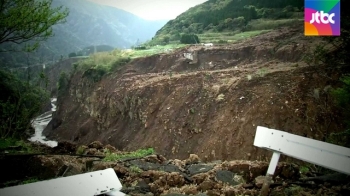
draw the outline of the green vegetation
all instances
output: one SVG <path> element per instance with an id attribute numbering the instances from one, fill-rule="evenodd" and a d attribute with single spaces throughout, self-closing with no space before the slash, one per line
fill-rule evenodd
<path id="1" fill-rule="evenodd" d="M 135 173 L 137 174 L 143 172 L 141 171 L 143 170 L 138 167 L 133 165 L 133 166 L 130 167 L 130 172 Z"/>
<path id="2" fill-rule="evenodd" d="M 76 154 L 83 155 L 85 151 L 86 147 L 84 146 L 79 146 L 76 151 Z"/>
<path id="3" fill-rule="evenodd" d="M 31 121 L 40 111 L 44 103 L 49 101 L 48 93 L 41 88 L 43 83 L 47 84 L 48 80 L 42 70 L 38 74 L 35 80 L 31 79 L 30 67 L 28 67 L 26 73 L 22 71 L 22 75 L 15 74 L 6 69 L 0 69 L 0 87 L 1 91 L 0 100 L 0 134 L 1 144 L 4 148 L 9 145 L 18 145 L 18 148 L 23 147 L 24 151 L 29 150 L 26 145 L 18 143 L 20 139 L 27 139 L 28 135 L 27 132 L 31 126 Z M 40 1 L 32 0 L 3 0 L 0 4 L 0 12 L 1 16 L 0 27 L 0 47 L 9 49 L 4 51 L 19 51 L 23 50 L 28 52 L 37 49 L 40 43 L 53 35 L 52 26 L 63 22 L 68 15 L 68 10 L 61 7 L 52 8 L 52 0 L 44 0 Z M 29 59 L 30 53 L 27 53 Z"/>
<path id="4" fill-rule="evenodd" d="M 304 60 L 309 66 L 325 65 L 329 66 L 331 69 L 345 66 L 349 66 L 350 62 L 349 51 L 350 53 L 350 32 L 347 30 L 350 29 L 350 16 L 347 11 L 343 8 L 341 8 L 341 36 L 335 37 L 331 36 L 322 38 L 329 44 L 321 44 L 316 46 L 314 50 L 304 55 Z M 349 104 L 350 96 L 350 76 L 347 71 L 340 79 L 341 87 L 332 90 L 331 94 L 335 100 L 335 102 L 338 107 L 339 111 L 341 111 L 343 120 L 344 120 L 345 130 L 338 132 L 332 132 L 327 136 L 326 141 L 341 146 L 350 147 L 350 102 Z M 314 89 L 313 96 L 317 99 L 319 99 L 320 89 Z"/>
<path id="5" fill-rule="evenodd" d="M 245 28 L 245 31 L 252 31 L 265 30 L 269 30 L 278 28 L 282 27 L 291 26 L 297 24 L 298 24 L 301 26 L 303 26 L 304 19 L 300 19 L 303 17 L 301 16 L 300 18 L 282 19 L 275 20 L 273 19 L 267 19 L 265 18 L 253 20 L 249 21 Z"/>
<path id="6" fill-rule="evenodd" d="M 336 100 L 336 102 L 343 114 L 344 115 L 346 130 L 338 133 L 331 133 L 328 139 L 331 142 L 341 146 L 350 147 L 350 101 L 349 103 L 350 97 L 350 75 L 345 75 L 339 80 L 343 83 L 342 87 L 333 90 L 332 93 Z"/>
<path id="7" fill-rule="evenodd" d="M 6 138 L 10 137 L 19 138 L 22 136 L 26 136 L 25 133 L 31 126 L 31 121 L 40 111 L 43 103 L 49 100 L 48 94 L 40 88 L 29 83 L 21 81 L 18 77 L 6 71 L 0 70 L 0 87 L 1 91 L 0 100 L 0 121 L 2 122 L 0 125 L 0 138 Z"/>
<path id="8" fill-rule="evenodd" d="M 231 43 L 239 41 L 265 33 L 269 32 L 271 30 L 258 30 L 256 31 L 251 31 L 236 33 L 238 32 L 232 32 L 212 33 L 208 33 L 200 34 L 198 35 L 200 40 L 204 43 L 216 43 L 220 44 L 225 43 Z"/>
<path id="9" fill-rule="evenodd" d="M 37 152 L 37 150 L 33 148 L 31 144 L 28 142 L 23 140 L 19 140 L 14 138 L 0 138 L 0 151 L 7 151 L 10 153 L 22 152 L 27 153 L 33 153 Z"/>
<path id="10" fill-rule="evenodd" d="M 29 178 L 29 179 L 21 181 L 17 180 L 14 180 L 8 181 L 3 184 L 5 188 L 6 187 L 14 186 L 27 184 L 36 182 L 40 181 L 36 178 Z"/>
<path id="11" fill-rule="evenodd" d="M 196 44 L 200 43 L 200 41 L 197 35 L 193 34 L 182 34 L 180 40 L 181 43 L 184 44 Z"/>
<path id="12" fill-rule="evenodd" d="M 333 69 L 333 68 L 349 66 L 350 62 L 350 55 L 349 57 L 350 49 L 350 14 L 346 11 L 344 7 L 341 7 L 341 36 L 329 36 L 324 38 L 328 43 L 328 45 L 318 45 L 310 54 L 306 54 L 304 58 L 305 62 L 311 65 L 318 65 L 323 64 L 328 66 Z M 334 132 L 332 133 L 326 138 L 328 143 L 329 142 L 346 147 L 350 147 L 350 101 L 350 76 L 347 71 L 340 79 L 341 87 L 332 90 L 331 93 L 333 96 L 338 107 L 342 114 L 344 121 L 345 126 L 345 130 L 336 133 Z M 319 91 L 314 89 L 314 96 L 318 97 Z M 330 45 L 332 47 L 327 47 Z"/>
<path id="13" fill-rule="evenodd" d="M 110 73 L 119 69 L 124 65 L 132 61 L 133 59 L 168 52 L 175 49 L 180 48 L 185 46 L 185 44 L 171 44 L 163 46 L 152 46 L 154 47 L 146 46 L 139 47 L 136 49 L 122 50 L 116 49 L 110 52 L 100 52 L 90 55 L 90 57 L 79 62 L 74 65 L 74 70 L 79 70 L 84 72 L 84 76 L 91 78 L 95 82 L 99 81 L 104 75 Z"/>
<path id="14" fill-rule="evenodd" d="M 213 32 L 235 32 L 259 30 L 267 30 L 285 26 L 294 25 L 297 19 L 303 19 L 303 12 L 302 8 L 304 5 L 304 0 L 278 0 L 274 1 L 260 0 L 209 0 L 209 1 L 194 7 L 179 16 L 175 19 L 170 21 L 156 33 L 156 35 L 151 42 L 154 43 L 161 43 L 164 38 L 168 37 L 170 41 L 177 41 L 181 39 L 182 35 L 187 34 L 196 34 L 198 35 Z M 300 22 L 301 26 L 303 23 L 301 20 Z"/>
<path id="15" fill-rule="evenodd" d="M 299 170 L 301 174 L 305 174 L 305 173 L 309 172 L 310 169 L 306 166 L 301 166 L 299 169 Z"/>
<path id="16" fill-rule="evenodd" d="M 107 152 L 106 154 L 106 158 L 105 156 L 104 161 L 115 161 L 123 159 L 134 158 L 140 158 L 145 156 L 154 154 L 155 152 L 153 148 L 150 148 L 146 149 L 142 149 L 132 152 L 125 154 L 118 154 Z"/>
<path id="17" fill-rule="evenodd" d="M 28 51 L 32 51 L 38 48 L 40 42 L 45 40 L 53 35 L 52 26 L 56 24 L 62 23 L 68 15 L 68 10 L 60 6 L 52 9 L 52 0 L 44 0 L 40 1 L 32 0 L 2 0 L 0 8 L 1 17 L 0 28 L 0 44 L 7 43 L 16 43 L 10 51 L 17 50 L 21 50 L 18 45 L 26 42 L 24 50 Z"/>
<path id="18" fill-rule="evenodd" d="M 98 52 L 109 52 L 115 49 L 111 46 L 107 45 L 95 45 L 97 46 L 92 46 L 86 47 L 81 50 L 69 53 L 68 56 L 70 58 L 75 57 L 88 56 Z"/>
<path id="19" fill-rule="evenodd" d="M 40 181 L 36 178 L 30 178 L 32 179 L 23 180 L 25 181 L 21 182 L 21 184 L 27 184 L 36 182 Z"/>

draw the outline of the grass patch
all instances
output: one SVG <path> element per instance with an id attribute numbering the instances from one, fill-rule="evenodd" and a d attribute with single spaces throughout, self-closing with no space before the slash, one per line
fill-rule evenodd
<path id="1" fill-rule="evenodd" d="M 22 140 L 19 140 L 11 138 L 1 138 L 0 141 L 0 151 L 6 151 L 9 153 L 15 153 L 19 152 L 24 153 L 33 153 L 37 152 L 30 143 Z"/>
<path id="2" fill-rule="evenodd" d="M 133 165 L 133 166 L 130 167 L 130 172 L 134 173 L 138 174 L 136 173 L 141 173 L 142 171 L 143 170 L 138 167 Z"/>
<path id="3" fill-rule="evenodd" d="M 1 185 L 4 187 L 9 187 L 21 185 L 32 183 L 37 182 L 38 182 L 40 181 L 36 178 L 29 178 L 31 179 L 23 180 L 24 181 L 17 180 L 13 180 L 5 182 Z"/>
<path id="4" fill-rule="evenodd" d="M 304 174 L 308 172 L 309 172 L 309 168 L 306 166 L 301 166 L 299 169 L 300 173 Z"/>
<path id="5" fill-rule="evenodd" d="M 19 184 L 27 184 L 37 182 L 38 182 L 40 181 L 36 178 L 30 178 L 32 179 L 25 180 Z"/>
<path id="6" fill-rule="evenodd" d="M 131 61 L 136 58 L 144 57 L 149 56 L 156 54 L 163 53 L 168 53 L 175 49 L 177 49 L 186 46 L 185 44 L 171 44 L 163 46 L 159 45 L 160 46 L 151 46 L 153 47 L 147 46 L 145 49 L 139 50 L 130 49 L 124 50 L 117 49 L 109 52 L 100 52 L 93 54 L 81 61 L 75 64 L 74 66 L 74 70 L 89 71 L 83 75 L 87 76 L 91 75 L 94 82 L 98 81 L 106 74 L 117 70 Z"/>
<path id="7" fill-rule="evenodd" d="M 106 153 L 106 157 L 102 160 L 107 161 L 115 161 L 123 159 L 134 158 L 139 158 L 150 155 L 154 154 L 155 152 L 153 148 L 149 148 L 147 149 L 140 149 L 136 151 L 127 153 L 125 154 L 118 154 L 107 152 Z"/>
<path id="8" fill-rule="evenodd" d="M 243 40 L 265 33 L 269 32 L 271 30 L 256 30 L 256 31 L 236 32 L 228 32 L 212 33 L 208 33 L 200 34 L 198 35 L 202 43 L 220 43 L 218 44 L 227 43 L 231 43 Z"/>
<path id="9" fill-rule="evenodd" d="M 144 50 L 131 50 L 125 51 L 125 54 L 129 56 L 132 59 L 149 56 L 156 54 L 164 53 L 168 53 L 172 51 L 173 50 L 184 47 L 187 45 L 185 44 L 178 44 L 174 43 L 176 44 L 160 45 L 150 47 L 146 47 L 146 49 Z"/>

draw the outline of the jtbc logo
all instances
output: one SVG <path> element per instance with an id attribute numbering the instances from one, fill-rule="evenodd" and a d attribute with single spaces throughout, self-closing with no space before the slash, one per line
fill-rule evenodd
<path id="1" fill-rule="evenodd" d="M 312 14 L 312 18 L 310 22 L 312 25 L 315 22 L 319 24 L 322 23 L 322 24 L 326 24 L 330 23 L 333 24 L 336 22 L 333 20 L 334 14 L 333 12 L 332 14 L 324 13 L 322 10 L 319 14 L 318 10 L 317 12 Z M 325 18 L 326 16 L 326 20 Z"/>

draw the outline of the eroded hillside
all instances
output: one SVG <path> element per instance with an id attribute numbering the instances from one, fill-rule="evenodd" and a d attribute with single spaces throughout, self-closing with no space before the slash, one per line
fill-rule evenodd
<path id="1" fill-rule="evenodd" d="M 153 147 L 155 151 L 168 157 L 184 159 L 192 153 L 198 154 L 203 160 L 231 160 L 235 159 L 264 160 L 271 158 L 269 152 L 252 146 L 257 126 L 265 126 L 324 141 L 330 132 L 341 130 L 342 126 L 337 110 L 333 108 L 329 90 L 337 84 L 341 68 L 317 66 L 309 66 L 301 60 L 322 40 L 318 38 L 305 37 L 301 27 L 297 28 L 282 28 L 239 43 L 212 47 L 192 46 L 177 50 L 170 54 L 161 54 L 148 57 L 135 59 L 120 70 L 103 78 L 97 82 L 93 81 L 94 72 L 90 70 L 83 72 L 77 72 L 72 76 L 68 90 L 63 96 L 59 97 L 57 111 L 48 127 L 45 131 L 49 138 L 60 140 L 70 140 L 82 145 L 97 140 L 111 144 L 121 150 L 133 150 L 146 147 Z"/>

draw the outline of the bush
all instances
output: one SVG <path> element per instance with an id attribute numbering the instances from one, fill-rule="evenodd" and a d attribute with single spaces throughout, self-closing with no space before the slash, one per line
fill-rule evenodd
<path id="1" fill-rule="evenodd" d="M 90 79 L 94 82 L 97 82 L 101 80 L 104 75 L 108 72 L 106 69 L 106 67 L 100 66 L 96 66 L 98 67 L 91 68 L 87 70 L 84 72 L 82 77 L 85 77 Z"/>
<path id="2" fill-rule="evenodd" d="M 70 53 L 69 53 L 68 57 L 69 55 L 69 58 L 76 57 L 78 55 L 74 52 Z"/>
<path id="3" fill-rule="evenodd" d="M 147 49 L 146 46 L 137 46 L 132 49 L 139 50 L 146 50 Z"/>
<path id="4" fill-rule="evenodd" d="M 114 71 L 118 68 L 130 62 L 131 60 L 131 58 L 129 57 L 121 57 L 117 59 L 112 63 L 112 64 L 109 70 L 110 71 Z"/>
<path id="5" fill-rule="evenodd" d="M 180 42 L 184 44 L 195 44 L 200 43 L 200 41 L 197 35 L 193 34 L 183 34 L 181 37 Z"/>
<path id="6" fill-rule="evenodd" d="M 58 91 L 59 95 L 63 93 L 66 89 L 67 91 L 69 81 L 69 77 L 68 76 L 65 72 L 61 72 L 60 75 L 58 83 Z"/>
<path id="7" fill-rule="evenodd" d="M 220 40 L 216 43 L 220 44 L 224 44 L 229 42 L 226 40 Z"/>

